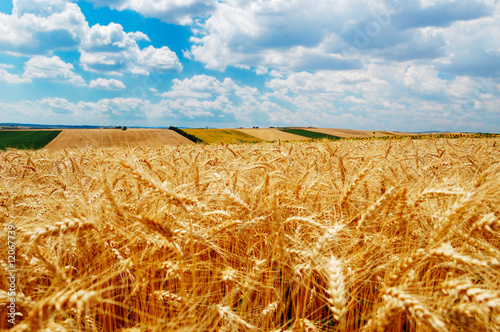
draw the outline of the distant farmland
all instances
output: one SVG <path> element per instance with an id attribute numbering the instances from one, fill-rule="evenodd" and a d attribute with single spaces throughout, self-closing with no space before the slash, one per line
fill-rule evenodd
<path id="1" fill-rule="evenodd" d="M 326 128 L 307 128 L 307 131 L 321 133 L 345 138 L 360 137 L 382 137 L 400 135 L 410 135 L 405 133 L 399 133 L 380 131 L 358 130 L 348 129 Z"/>
<path id="2" fill-rule="evenodd" d="M 424 134 L 360 130 L 325 128 L 295 127 L 283 128 L 217 129 L 179 129 L 172 127 L 168 129 L 128 128 L 128 130 L 114 129 L 74 129 L 46 130 L 42 129 L 0 130 L 0 151 L 9 148 L 34 150 L 43 148 L 52 149 L 89 148 L 123 147 L 155 147 L 169 145 L 195 144 L 193 142 L 208 144 L 223 142 L 227 144 L 255 143 L 267 141 L 302 141 L 312 139 L 344 140 L 401 139 L 438 138 L 477 138 L 498 137 L 497 134 L 423 133 Z"/>
<path id="3" fill-rule="evenodd" d="M 5 131 L 0 131 L 0 150 L 4 150 L 8 148 L 23 149 L 39 149 L 44 147 L 56 137 L 62 131 L 58 130 L 24 130 L 20 131 L 16 130 L 9 130 Z"/>
<path id="4" fill-rule="evenodd" d="M 251 129 L 239 129 L 237 130 L 252 136 L 268 141 L 279 141 L 277 140 L 285 141 L 306 140 L 310 138 L 302 136 L 283 131 L 276 128 L 253 128 Z"/>
<path id="5" fill-rule="evenodd" d="M 59 136 L 45 147 L 52 149 L 87 147 L 96 147 L 100 148 L 107 147 L 117 147 L 121 146 L 138 147 L 170 145 L 187 144 L 193 144 L 190 140 L 171 130 L 163 129 L 129 129 L 125 131 L 118 129 L 69 129 L 63 131 Z"/>
<path id="6" fill-rule="evenodd" d="M 253 143 L 262 142 L 263 140 L 259 138 L 252 136 L 238 130 L 230 129 L 182 129 L 183 131 L 196 137 L 202 140 L 203 142 L 208 144 L 221 142 L 228 143 Z"/>
<path id="7" fill-rule="evenodd" d="M 296 128 L 281 128 L 279 129 L 285 132 L 310 138 L 315 139 L 321 139 L 338 140 L 342 138 L 342 137 L 327 134 L 323 133 L 315 132 L 307 130 Z"/>

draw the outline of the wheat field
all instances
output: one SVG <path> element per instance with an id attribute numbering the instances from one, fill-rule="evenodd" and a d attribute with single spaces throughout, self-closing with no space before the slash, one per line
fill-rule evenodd
<path id="1" fill-rule="evenodd" d="M 181 129 L 186 133 L 194 136 L 208 144 L 221 142 L 226 144 L 237 143 L 254 143 L 261 142 L 264 140 L 243 131 L 238 130 L 234 129 Z"/>
<path id="2" fill-rule="evenodd" d="M 265 143 L 234 145 L 194 145 L 141 148 L 78 149 L 0 152 L 0 189 L 1 250 L 0 328 L 16 331 L 452 331 L 500 331 L 500 139 L 427 139 L 423 140 Z M 16 226 L 17 316 L 14 327 L 6 320 L 7 290 L 7 227 L 10 223 Z"/>
<path id="3" fill-rule="evenodd" d="M 172 130 L 162 129 L 130 128 L 125 131 L 120 129 L 64 129 L 58 136 L 45 146 L 46 149 L 54 149 L 56 150 L 63 149 L 86 148 L 84 147 L 95 148 L 126 147 L 147 147 L 153 145 L 168 145 L 193 144 L 190 140 Z"/>

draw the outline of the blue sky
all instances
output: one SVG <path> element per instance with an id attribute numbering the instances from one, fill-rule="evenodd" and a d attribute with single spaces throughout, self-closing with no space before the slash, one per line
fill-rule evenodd
<path id="1" fill-rule="evenodd" d="M 388 0 L 376 1 L 354 0 L 102 0 L 7 0 L 0 3 L 0 122 L 103 125 L 204 127 L 307 126 L 379 130 L 424 131 L 428 130 L 500 132 L 500 4 L 493 0 Z"/>

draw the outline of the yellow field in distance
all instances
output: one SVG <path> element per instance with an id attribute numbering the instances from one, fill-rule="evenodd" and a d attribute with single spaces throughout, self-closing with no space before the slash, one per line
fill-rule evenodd
<path id="1" fill-rule="evenodd" d="M 348 129 L 326 128 L 299 128 L 306 130 L 314 132 L 326 134 L 344 138 L 361 137 L 382 137 L 386 136 L 405 135 L 409 135 L 404 133 L 398 133 L 381 131 L 359 130 Z"/>
<path id="2" fill-rule="evenodd" d="M 253 143 L 262 142 L 263 140 L 259 138 L 250 135 L 241 131 L 233 129 L 181 129 L 187 133 L 193 135 L 200 139 L 204 142 L 208 144 L 213 143 L 217 143 L 221 141 L 225 143 L 234 143 L 235 141 L 239 143 Z"/>
<path id="3" fill-rule="evenodd" d="M 310 138 L 298 135 L 285 132 L 280 130 L 276 128 L 250 128 L 248 129 L 239 129 L 237 130 L 249 135 L 268 141 L 276 141 L 280 140 L 283 141 L 306 140 L 310 139 Z"/>

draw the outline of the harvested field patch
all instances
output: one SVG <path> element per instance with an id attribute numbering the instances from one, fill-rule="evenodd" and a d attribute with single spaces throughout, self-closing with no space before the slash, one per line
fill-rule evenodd
<path id="1" fill-rule="evenodd" d="M 117 147 L 121 146 L 138 147 L 145 147 L 169 145 L 188 144 L 193 144 L 190 140 L 171 130 L 163 129 L 136 129 L 132 128 L 127 130 L 113 129 L 67 129 L 62 131 L 60 135 L 45 147 L 52 149 L 62 149 L 82 147 Z"/>
<path id="2" fill-rule="evenodd" d="M 182 129 L 183 131 L 196 137 L 200 139 L 206 144 L 223 142 L 228 144 L 237 142 L 238 143 L 255 143 L 263 141 L 262 139 L 255 137 L 241 131 L 233 129 Z"/>

